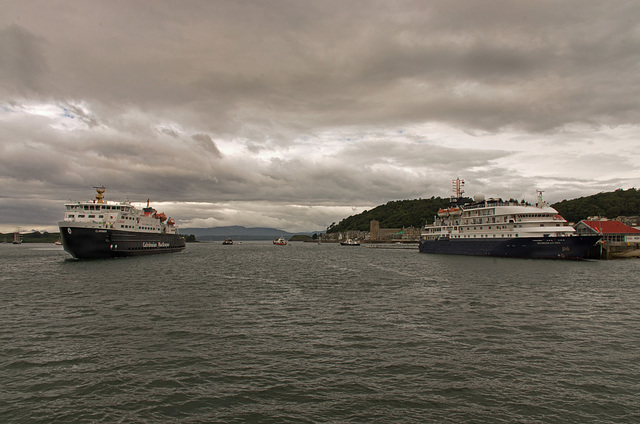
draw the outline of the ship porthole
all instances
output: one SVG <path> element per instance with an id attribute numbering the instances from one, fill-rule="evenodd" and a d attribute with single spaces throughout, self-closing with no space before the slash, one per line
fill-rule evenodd
<path id="1" fill-rule="evenodd" d="M 73 233 L 72 232 L 71 228 L 67 228 L 68 235 L 69 234 Z"/>

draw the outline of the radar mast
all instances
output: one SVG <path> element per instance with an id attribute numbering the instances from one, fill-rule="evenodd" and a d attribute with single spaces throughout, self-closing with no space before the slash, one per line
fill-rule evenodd
<path id="1" fill-rule="evenodd" d="M 454 204 L 461 202 L 463 194 L 464 194 L 464 186 L 465 182 L 459 178 L 455 178 L 457 179 L 452 181 L 453 194 L 450 199 L 451 203 Z"/>

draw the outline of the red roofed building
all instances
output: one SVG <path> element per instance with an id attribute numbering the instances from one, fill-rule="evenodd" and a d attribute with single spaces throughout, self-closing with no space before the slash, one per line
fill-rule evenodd
<path id="1" fill-rule="evenodd" d="M 627 242 L 631 242 L 635 243 L 640 242 L 640 230 L 634 228 L 626 225 L 618 221 L 599 221 L 584 220 L 576 224 L 575 228 L 578 235 L 602 235 L 604 243 Z"/>

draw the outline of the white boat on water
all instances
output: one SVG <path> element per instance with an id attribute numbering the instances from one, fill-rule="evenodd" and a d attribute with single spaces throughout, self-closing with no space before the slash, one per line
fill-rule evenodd
<path id="1" fill-rule="evenodd" d="M 348 240 L 344 242 L 340 242 L 340 245 L 345 246 L 360 246 L 360 243 L 355 239 L 346 239 Z"/>
<path id="2" fill-rule="evenodd" d="M 15 244 L 21 244 L 23 240 L 23 239 L 20 233 L 20 228 L 18 228 L 14 233 L 14 237 L 12 243 Z"/>
<path id="3" fill-rule="evenodd" d="M 284 237 L 280 237 L 272 242 L 274 243 L 272 244 L 277 245 L 287 245 L 287 242 Z"/>

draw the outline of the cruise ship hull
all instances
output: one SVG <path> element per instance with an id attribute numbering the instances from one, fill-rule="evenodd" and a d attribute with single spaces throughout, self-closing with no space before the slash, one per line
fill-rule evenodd
<path id="1" fill-rule="evenodd" d="M 176 252 L 185 249 L 185 240 L 179 234 L 170 234 L 135 232 L 100 228 L 90 228 L 67 226 L 60 224 L 60 232 L 64 249 L 74 257 L 80 259 L 92 259 L 155 254 Z"/>
<path id="2" fill-rule="evenodd" d="M 570 236 L 568 237 L 546 237 L 514 238 L 476 239 L 420 240 L 419 251 L 423 253 L 458 255 L 527 258 L 552 259 L 582 259 L 593 245 L 599 241 L 600 237 L 596 236 Z"/>

